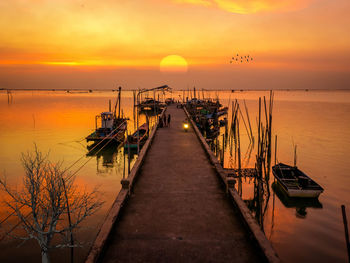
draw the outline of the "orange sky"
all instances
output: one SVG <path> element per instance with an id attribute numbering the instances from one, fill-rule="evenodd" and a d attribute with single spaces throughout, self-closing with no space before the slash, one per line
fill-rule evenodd
<path id="1" fill-rule="evenodd" d="M 40 88 L 40 84 L 53 85 L 59 81 L 59 88 L 72 87 L 83 88 L 90 82 L 84 76 L 84 72 L 88 72 L 97 78 L 106 78 L 97 82 L 109 89 L 117 81 L 128 85 L 154 85 L 161 81 L 167 81 L 179 88 L 201 82 L 201 74 L 221 79 L 224 88 L 231 88 L 232 74 L 241 82 L 248 77 L 257 81 L 250 80 L 249 89 L 261 82 L 258 76 L 265 75 L 275 78 L 291 79 L 300 78 L 300 73 L 305 79 L 305 87 L 319 76 L 328 79 L 330 83 L 319 82 L 326 88 L 334 88 L 333 82 L 340 84 L 336 88 L 348 88 L 350 81 L 348 76 L 350 72 L 350 0 L 146 0 L 1 0 L 0 8 L 0 88 L 23 88 L 26 82 L 31 87 Z M 167 77 L 159 73 L 159 62 L 168 55 L 179 55 L 187 59 L 189 73 Z M 230 64 L 229 60 L 232 54 L 249 54 L 254 57 L 254 63 L 246 64 Z M 141 83 L 132 82 L 135 72 Z M 145 76 L 151 70 L 153 79 Z M 97 88 L 93 83 L 88 88 Z M 302 88 L 302 79 L 298 86 Z"/>

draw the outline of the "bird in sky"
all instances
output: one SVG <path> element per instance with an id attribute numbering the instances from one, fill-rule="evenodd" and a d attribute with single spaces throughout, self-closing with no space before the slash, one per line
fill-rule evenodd
<path id="1" fill-rule="evenodd" d="M 241 55 L 238 53 L 237 52 L 236 56 L 231 57 L 230 60 L 230 64 L 234 64 L 236 62 L 247 63 L 248 62 L 253 61 L 253 57 L 249 54 L 245 55 Z"/>

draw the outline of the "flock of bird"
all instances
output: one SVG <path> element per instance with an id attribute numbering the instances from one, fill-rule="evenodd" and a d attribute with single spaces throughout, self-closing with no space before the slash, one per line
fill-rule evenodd
<path id="1" fill-rule="evenodd" d="M 245 56 L 237 54 L 235 55 L 237 56 L 233 56 L 230 61 L 231 65 L 233 63 L 245 63 L 252 62 L 253 60 L 253 58 L 249 55 L 243 55 Z"/>

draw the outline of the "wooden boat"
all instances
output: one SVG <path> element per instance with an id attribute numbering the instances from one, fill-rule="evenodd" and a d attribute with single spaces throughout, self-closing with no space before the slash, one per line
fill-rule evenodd
<path id="1" fill-rule="evenodd" d="M 168 98 L 165 100 L 165 104 L 168 105 L 169 105 L 174 103 L 174 99 L 172 98 Z"/>
<path id="2" fill-rule="evenodd" d="M 115 105 L 114 112 L 111 112 L 111 106 L 108 112 L 103 112 L 99 115 L 95 116 L 95 131 L 86 137 L 87 142 L 91 141 L 95 143 L 99 143 L 101 145 L 112 142 L 118 144 L 124 141 L 125 137 L 125 132 L 127 128 L 127 119 L 120 115 L 120 106 L 121 92 L 121 88 L 119 88 L 118 98 Z M 97 128 L 97 121 L 100 117 L 101 121 L 101 127 Z M 119 104 L 118 115 L 117 112 L 117 107 Z"/>
<path id="3" fill-rule="evenodd" d="M 165 106 L 165 104 L 164 104 L 159 101 L 155 100 L 151 98 L 145 98 L 138 106 L 141 111 L 158 111 L 162 110 Z"/>
<path id="4" fill-rule="evenodd" d="M 149 125 L 146 123 L 145 123 L 139 127 L 133 134 L 128 136 L 127 139 L 126 143 L 124 144 L 124 148 L 127 149 L 130 147 L 130 149 L 137 149 L 138 133 L 140 141 L 139 144 L 141 148 L 145 143 L 148 137 Z"/>
<path id="5" fill-rule="evenodd" d="M 291 166 L 281 163 L 280 163 L 272 167 L 273 174 L 282 188 L 288 195 L 290 197 L 300 197 L 315 198 L 319 196 L 324 190 L 322 187 L 300 170 L 296 167 Z"/>

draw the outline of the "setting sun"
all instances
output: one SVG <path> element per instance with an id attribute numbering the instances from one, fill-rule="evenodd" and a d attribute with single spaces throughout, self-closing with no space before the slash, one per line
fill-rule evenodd
<path id="1" fill-rule="evenodd" d="M 187 72 L 188 68 L 188 64 L 186 60 L 182 57 L 177 55 L 170 55 L 168 56 L 163 58 L 160 63 L 160 71 L 163 72 L 168 72 L 183 73 Z"/>

